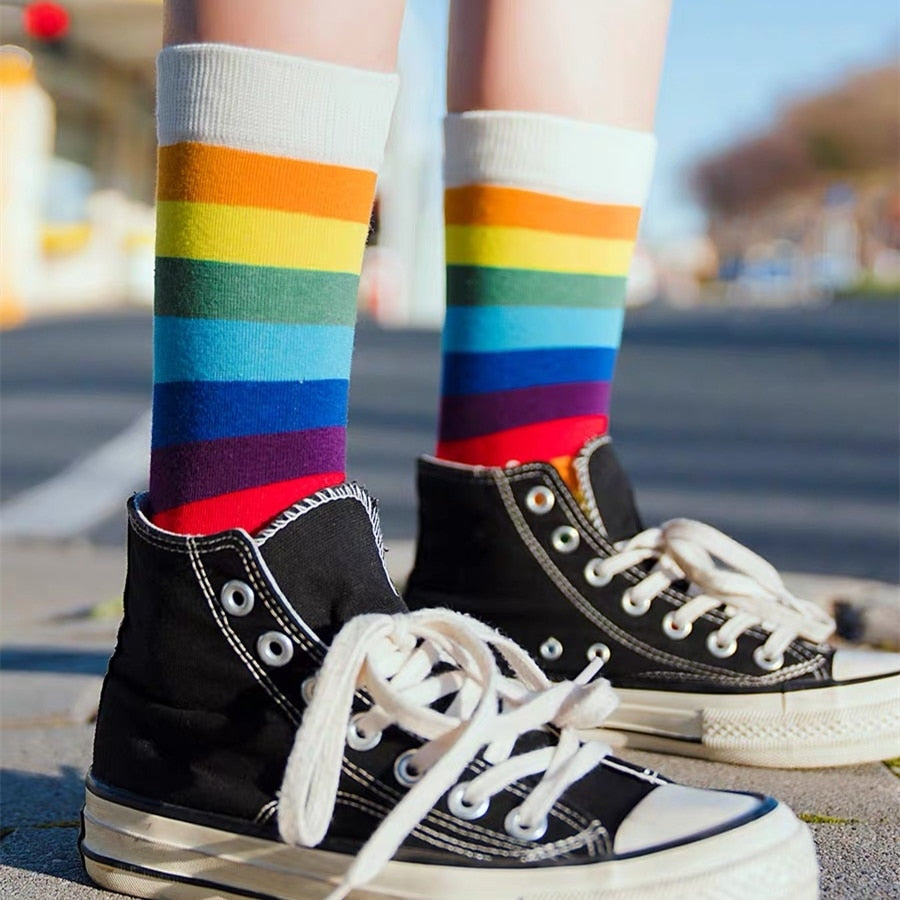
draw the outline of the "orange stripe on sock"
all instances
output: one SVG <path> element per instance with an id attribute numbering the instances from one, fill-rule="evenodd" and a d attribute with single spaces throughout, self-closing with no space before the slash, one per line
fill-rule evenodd
<path id="1" fill-rule="evenodd" d="M 572 200 L 555 196 L 512 188 L 489 185 L 470 185 L 445 191 L 445 222 L 450 225 L 481 225 L 529 228 L 560 233 L 602 238 L 632 240 L 636 237 L 640 215 L 640 207 L 598 204 Z"/>
<path id="2" fill-rule="evenodd" d="M 368 224 L 377 176 L 372 171 L 266 155 L 252 152 L 191 142 L 185 142 L 159 148 L 159 166 L 157 196 L 159 200 L 195 202 L 254 207 L 310 214 Z"/>
<path id="3" fill-rule="evenodd" d="M 331 472 L 307 476 L 225 494 L 176 507 L 151 516 L 153 523 L 163 529 L 182 534 L 211 534 L 233 528 L 243 527 L 252 534 L 258 531 L 289 506 L 325 487 L 332 486 L 345 480 L 344 472 Z"/>
<path id="4" fill-rule="evenodd" d="M 588 439 L 606 433 L 608 426 L 608 417 L 600 415 L 565 418 L 524 426 L 474 438 L 437 443 L 436 454 L 439 458 L 471 465 L 504 466 L 511 460 L 522 462 L 555 460 L 559 456 L 576 454 Z"/>

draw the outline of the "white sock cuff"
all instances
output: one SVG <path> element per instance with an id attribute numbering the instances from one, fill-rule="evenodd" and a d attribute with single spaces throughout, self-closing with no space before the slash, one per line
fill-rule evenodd
<path id="1" fill-rule="evenodd" d="M 377 171 L 381 164 L 398 85 L 397 74 L 376 72 L 256 49 L 220 44 L 173 45 L 162 50 L 157 59 L 158 96 L 157 129 L 160 146 L 192 141 L 293 158 Z"/>
<path id="2" fill-rule="evenodd" d="M 542 114 L 507 111 L 472 111 L 448 116 L 445 121 L 445 183 L 448 188 L 477 183 L 487 183 L 538 191 L 591 202 L 643 207 L 649 190 L 657 141 L 652 134 Z"/>

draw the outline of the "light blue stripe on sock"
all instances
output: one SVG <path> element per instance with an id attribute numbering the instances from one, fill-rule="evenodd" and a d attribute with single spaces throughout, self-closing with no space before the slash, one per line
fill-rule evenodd
<path id="1" fill-rule="evenodd" d="M 154 376 L 156 383 L 183 381 L 295 381 L 349 378 L 354 332 L 353 327 L 223 320 L 191 319 L 158 315 L 154 321 Z"/>
<path id="2" fill-rule="evenodd" d="M 558 347 L 618 347 L 624 319 L 624 309 L 561 309 L 557 307 L 510 307 L 506 306 L 452 307 L 447 308 L 443 337 L 443 352 L 491 352 Z"/>

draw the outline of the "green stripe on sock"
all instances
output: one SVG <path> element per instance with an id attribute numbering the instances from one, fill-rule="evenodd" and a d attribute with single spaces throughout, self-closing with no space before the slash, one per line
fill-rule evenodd
<path id="1" fill-rule="evenodd" d="M 625 305 L 626 277 L 603 276 L 579 274 L 563 274 L 533 270 L 470 266 L 447 265 L 447 301 L 449 306 L 546 306 L 604 308 L 618 308 Z"/>
<path id="2" fill-rule="evenodd" d="M 162 316 L 304 324 L 353 326 L 355 322 L 358 276 L 352 274 L 256 266 L 168 257 L 156 257 L 156 314 Z"/>

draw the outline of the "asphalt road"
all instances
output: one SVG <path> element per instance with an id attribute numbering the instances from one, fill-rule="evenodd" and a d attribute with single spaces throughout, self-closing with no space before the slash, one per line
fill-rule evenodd
<path id="1" fill-rule="evenodd" d="M 900 580 L 898 496 L 900 306 L 876 301 L 782 310 L 676 311 L 652 307 L 630 312 L 613 401 L 613 435 L 632 475 L 648 522 L 681 515 L 707 520 L 760 551 L 782 569 Z M 151 377 L 149 316 L 145 311 L 131 311 L 34 322 L 0 337 L 0 516 L 17 496 L 46 482 L 121 433 L 147 410 Z M 352 392 L 349 472 L 380 498 L 387 541 L 414 536 L 414 458 L 432 449 L 438 384 L 438 335 L 431 332 L 383 331 L 364 321 L 359 327 Z M 117 512 L 86 524 L 80 537 L 109 544 L 123 540 L 124 518 Z M 128 460 L 112 460 L 111 469 L 136 473 L 123 491 L 141 488 L 147 450 L 131 447 Z M 44 512 L 49 521 L 58 513 L 50 502 Z"/>

